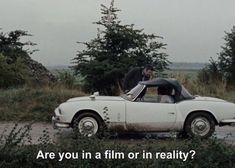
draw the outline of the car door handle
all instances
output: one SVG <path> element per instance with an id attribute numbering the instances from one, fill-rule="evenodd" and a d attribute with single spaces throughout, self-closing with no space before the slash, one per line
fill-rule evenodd
<path id="1" fill-rule="evenodd" d="M 171 113 L 167 113 L 170 114 L 176 114 L 173 112 L 169 112 Z"/>

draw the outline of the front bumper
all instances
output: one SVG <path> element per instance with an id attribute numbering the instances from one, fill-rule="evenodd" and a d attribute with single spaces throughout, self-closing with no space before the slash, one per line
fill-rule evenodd
<path id="1" fill-rule="evenodd" d="M 68 128 L 71 126 L 69 125 L 71 124 L 67 123 L 60 122 L 59 117 L 53 116 L 52 119 L 52 124 L 54 129 L 61 128 Z"/>
<path id="2" fill-rule="evenodd" d="M 223 119 L 225 120 L 221 120 L 219 124 L 220 126 L 229 125 L 234 125 L 235 123 L 235 119 Z"/>

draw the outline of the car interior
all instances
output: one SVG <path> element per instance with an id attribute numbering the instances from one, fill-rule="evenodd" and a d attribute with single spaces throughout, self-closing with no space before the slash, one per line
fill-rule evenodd
<path id="1" fill-rule="evenodd" d="M 171 86 L 149 86 L 151 87 L 146 87 L 138 97 L 136 100 L 137 101 L 155 103 L 175 103 L 175 91 L 173 87 Z"/>

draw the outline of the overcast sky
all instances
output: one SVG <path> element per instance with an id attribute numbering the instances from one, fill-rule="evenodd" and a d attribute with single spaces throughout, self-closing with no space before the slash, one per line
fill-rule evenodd
<path id="1" fill-rule="evenodd" d="M 224 31 L 230 31 L 235 24 L 235 0 L 143 0 L 115 0 L 115 6 L 122 10 L 119 14 L 119 18 L 125 23 L 129 24 L 134 23 L 136 28 L 143 28 L 146 33 L 154 33 L 165 38 L 161 41 L 167 44 L 167 48 L 166 53 L 168 54 L 171 61 L 182 62 L 208 62 L 210 57 L 217 58 L 217 53 L 221 51 L 220 46 L 224 44 L 223 38 L 224 36 Z M 111 0 L 0 0 L 0 26 L 3 32 L 19 29 L 26 30 L 34 36 L 29 39 L 38 44 L 37 47 L 40 51 L 33 54 L 32 58 L 42 63 L 47 66 L 56 65 L 70 65 L 71 59 L 75 57 L 76 51 L 82 48 L 75 42 L 80 41 L 88 41 L 96 36 L 97 28 L 92 22 L 100 20 L 100 4 L 109 5 Z"/>

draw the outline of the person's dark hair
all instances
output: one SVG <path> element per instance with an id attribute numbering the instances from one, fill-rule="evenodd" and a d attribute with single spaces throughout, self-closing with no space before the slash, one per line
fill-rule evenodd
<path id="1" fill-rule="evenodd" d="M 154 71 L 154 69 L 152 65 L 145 65 L 145 67 L 143 67 L 147 70 L 151 70 Z"/>

